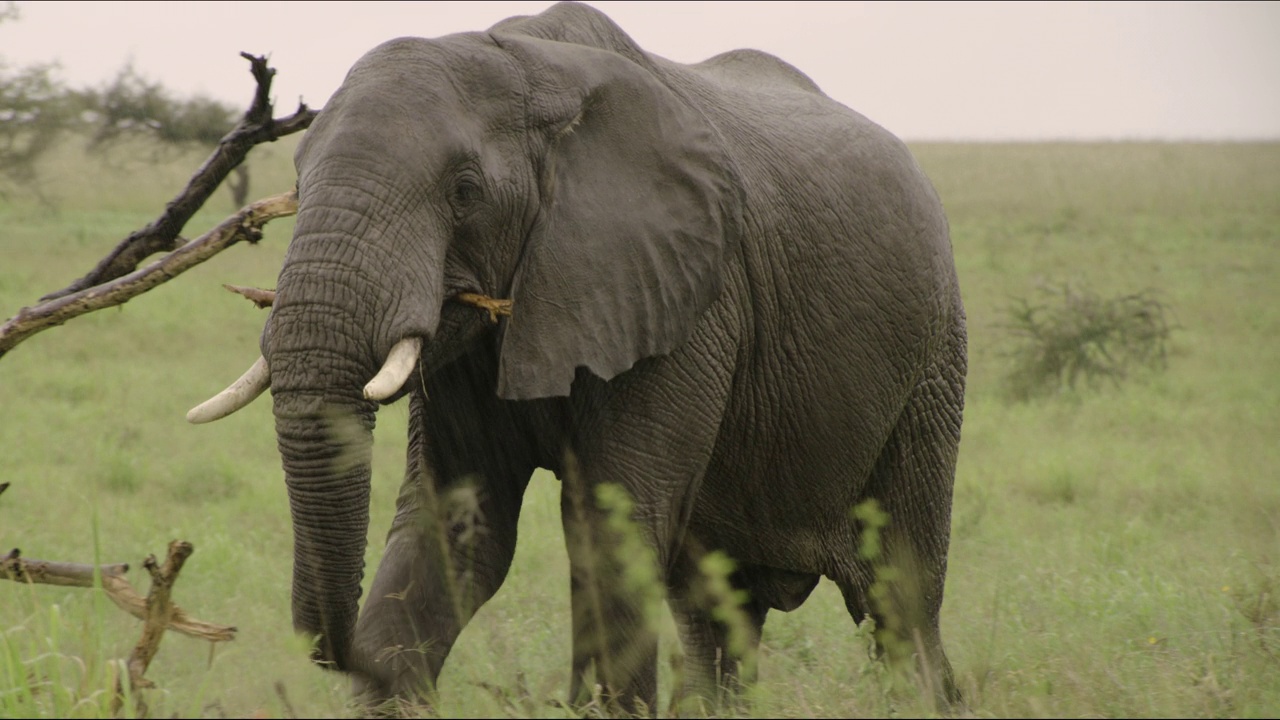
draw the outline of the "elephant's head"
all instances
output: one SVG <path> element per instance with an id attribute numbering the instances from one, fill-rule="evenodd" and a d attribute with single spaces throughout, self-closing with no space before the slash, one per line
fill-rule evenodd
<path id="1" fill-rule="evenodd" d="M 297 149 L 299 214 L 262 341 L 294 524 L 293 615 L 297 630 L 321 636 L 319 657 L 347 670 L 360 663 L 351 653 L 367 532 L 371 434 L 377 401 L 393 401 L 486 332 L 499 333 L 498 395 L 509 400 L 567 395 L 579 365 L 608 380 L 647 356 L 668 352 L 683 341 L 720 290 L 722 260 L 741 223 L 736 184 L 715 130 L 694 106 L 644 64 L 603 49 L 492 31 L 429 40 L 404 38 L 382 44 L 358 61 Z M 492 330 L 483 313 L 447 301 L 463 291 L 513 299 L 513 314 Z"/>

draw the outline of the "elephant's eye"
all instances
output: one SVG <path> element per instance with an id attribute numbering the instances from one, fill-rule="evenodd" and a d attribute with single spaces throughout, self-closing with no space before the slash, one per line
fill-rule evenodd
<path id="1" fill-rule="evenodd" d="M 455 185 L 450 201 L 456 212 L 461 213 L 468 211 L 482 199 L 483 192 L 481 187 L 475 180 L 468 178 L 460 178 Z"/>

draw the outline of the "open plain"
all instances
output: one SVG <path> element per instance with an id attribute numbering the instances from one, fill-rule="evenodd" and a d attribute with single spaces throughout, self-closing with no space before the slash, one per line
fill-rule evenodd
<path id="1" fill-rule="evenodd" d="M 969 321 L 969 379 L 942 630 L 970 714 L 986 717 L 1274 717 L 1280 713 L 1280 144 L 1061 143 L 912 145 L 946 205 Z M 146 592 L 142 558 L 181 538 L 196 547 L 175 589 L 175 600 L 200 619 L 236 625 L 240 636 L 212 652 L 199 641 L 168 635 L 147 677 L 158 685 L 147 696 L 154 716 L 350 716 L 347 681 L 312 665 L 290 622 L 291 531 L 269 400 L 210 426 L 187 425 L 184 412 L 227 385 L 256 357 L 264 313 L 222 289 L 222 283 L 273 288 L 292 224 L 281 219 L 257 246 L 238 246 L 138 299 L 43 332 L 0 360 L 0 481 L 12 484 L 0 498 L 0 544 L 41 560 L 130 562 L 132 584 Z M 569 684 L 569 585 L 555 478 L 544 472 L 529 486 L 515 562 L 504 587 L 468 626 L 445 666 L 435 711 L 445 716 L 568 716 L 560 705 Z M 0 196 L 0 316 L 6 317 L 88 271 L 117 241 L 154 218 L 201 159 L 196 155 L 117 152 L 104 161 L 69 142 L 43 165 L 39 194 L 15 189 Z M 95 717 L 108 714 L 114 666 L 136 642 L 140 624 L 90 590 L 0 583 L 0 717 Z M 1151 290 L 1175 320 L 1166 368 L 1017 403 L 1008 397 L 1008 307 L 1062 285 L 1091 288 L 1103 296 Z M 836 590 L 826 582 L 794 613 L 771 613 L 764 632 L 760 683 L 744 713 L 763 717 L 912 715 L 925 709 L 873 663 Z M 403 471 L 406 413 L 403 403 L 381 411 L 376 436 L 366 586 L 378 561 Z M 253 198 L 292 188 L 291 140 L 251 153 Z M 232 211 L 228 193 L 220 191 L 183 234 L 193 238 Z M 663 627 L 662 697 L 673 685 L 666 657 L 679 649 L 669 619 Z"/>

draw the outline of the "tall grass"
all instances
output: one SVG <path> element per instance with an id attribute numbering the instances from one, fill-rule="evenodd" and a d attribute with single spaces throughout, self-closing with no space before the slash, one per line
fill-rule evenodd
<path id="1" fill-rule="evenodd" d="M 953 515 L 953 540 L 941 626 L 970 713 L 988 716 L 1274 716 L 1280 709 L 1280 622 L 1276 601 L 1280 569 L 1280 285 L 1280 144 L 919 145 L 914 148 L 947 206 L 970 327 L 970 380 Z M 288 616 L 292 537 L 269 404 L 261 402 L 215 425 L 194 427 L 182 421 L 185 411 L 228 384 L 254 359 L 264 314 L 221 289 L 221 282 L 272 287 L 292 227 L 278 221 L 257 246 L 237 247 L 149 294 L 35 337 L 0 361 L 0 473 L 14 485 L 0 498 L 0 540 L 35 558 L 133 563 L 180 537 L 196 546 L 175 589 L 175 601 L 198 617 L 239 626 L 239 639 L 214 653 L 187 637 L 167 637 L 147 676 L 159 685 L 147 695 L 154 715 L 353 715 L 344 678 L 312 666 Z M 559 481 L 541 472 L 532 480 L 520 522 L 520 545 L 504 588 L 479 611 L 457 642 L 439 681 L 438 714 L 564 716 L 570 653 L 568 569 L 559 517 Z M 1095 288 L 1104 298 L 1151 286 L 1178 312 L 1165 372 L 1106 393 L 1063 393 L 1038 404 L 1008 404 L 1002 397 L 1005 310 L 1012 299 L 1061 283 Z M 69 144 L 41 172 L 54 208 L 14 195 L 0 201 L 0 314 L 8 314 L 81 275 L 116 241 L 155 216 L 199 158 L 177 158 L 159 168 L 125 162 L 105 167 Z M 0 583 L 0 716 L 103 716 L 114 660 L 126 657 L 140 626 L 87 591 Z M 740 715 L 845 717 L 923 712 L 868 658 L 869 628 L 854 626 L 834 585 L 823 581 L 800 610 L 769 615 L 758 656 L 760 679 Z M 406 410 L 398 404 L 380 412 L 374 463 L 368 567 L 379 561 L 403 470 Z M 288 141 L 254 164 L 255 196 L 291 187 Z M 660 612 L 661 708 L 670 706 L 676 636 L 671 619 Z M 224 192 L 186 230 L 193 237 L 232 209 Z"/>

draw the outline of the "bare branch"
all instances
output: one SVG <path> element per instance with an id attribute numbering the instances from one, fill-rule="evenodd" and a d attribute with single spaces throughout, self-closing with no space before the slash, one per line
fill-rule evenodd
<path id="1" fill-rule="evenodd" d="M 123 276 L 133 271 L 146 258 L 156 253 L 173 251 L 180 243 L 179 234 L 190 219 L 204 204 L 232 170 L 241 164 L 254 146 L 306 129 L 318 113 L 300 102 L 293 116 L 278 120 L 272 118 L 273 107 L 270 101 L 270 87 L 275 70 L 269 67 L 264 57 L 241 53 L 251 64 L 251 71 L 257 83 L 254 98 L 250 107 L 235 127 L 219 141 L 218 145 L 189 181 L 187 185 L 166 207 L 165 211 L 149 225 L 132 233 L 104 258 L 92 271 L 67 287 L 44 296 L 41 300 L 46 301 L 69 296 Z"/>
<path id="2" fill-rule="evenodd" d="M 0 560 L 0 577 L 14 581 L 72 587 L 93 587 L 94 566 L 74 563 L 64 563 L 25 559 L 21 558 L 21 551 L 15 548 Z M 129 568 L 127 563 L 100 566 L 96 568 L 103 578 L 112 577 L 122 577 Z"/>
<path id="3" fill-rule="evenodd" d="M 0 560 L 0 578 L 26 583 L 89 588 L 94 587 L 94 565 L 53 562 L 21 558 L 19 549 L 15 549 Z M 124 576 L 130 566 L 124 563 L 96 567 L 102 579 L 102 587 L 110 600 L 119 608 L 139 619 L 146 619 L 146 603 Z M 173 606 L 168 628 L 187 636 L 212 642 L 226 642 L 234 639 L 237 628 L 214 624 L 192 618 L 180 607 Z"/>
<path id="4" fill-rule="evenodd" d="M 30 336 L 83 314 L 107 307 L 118 305 L 169 280 L 241 240 L 255 241 L 261 238 L 261 227 L 271 220 L 295 214 L 297 209 L 296 193 L 291 191 L 255 203 L 228 218 L 212 230 L 146 267 L 107 283 L 23 309 L 0 327 L 0 357 Z"/>

